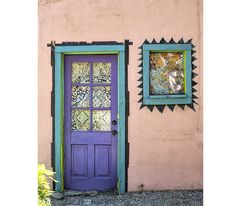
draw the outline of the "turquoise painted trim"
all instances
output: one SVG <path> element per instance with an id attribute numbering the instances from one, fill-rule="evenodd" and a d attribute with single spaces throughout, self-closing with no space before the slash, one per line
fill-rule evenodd
<path id="1" fill-rule="evenodd" d="M 152 99 L 156 99 L 154 98 L 161 99 L 167 99 L 170 98 L 168 99 L 177 98 L 185 98 L 188 96 L 184 94 L 177 94 L 179 95 L 176 94 L 174 95 L 150 95 L 149 98 Z"/>
<path id="2" fill-rule="evenodd" d="M 94 52 L 101 51 L 105 52 L 106 51 L 110 52 L 115 51 L 125 51 L 125 46 L 123 45 L 89 45 L 85 46 L 56 46 L 55 48 L 55 52 L 87 52 Z"/>
<path id="3" fill-rule="evenodd" d="M 147 98 L 143 99 L 143 104 L 146 105 L 160 105 L 175 104 L 191 104 L 192 102 L 192 98 L 186 97 L 188 98 L 179 98 L 163 99 L 155 99 Z"/>
<path id="4" fill-rule="evenodd" d="M 62 87 L 63 85 L 61 84 L 62 80 L 62 65 L 61 63 L 62 57 L 61 53 L 56 52 L 55 55 L 55 170 L 56 174 L 55 175 L 55 179 L 59 182 L 56 182 L 55 186 L 55 190 L 58 191 L 62 191 L 62 181 L 63 181 L 62 177 L 61 164 L 62 166 L 61 157 L 61 149 L 63 133 L 63 128 L 61 120 L 61 118 L 63 115 L 61 112 L 62 104 L 61 100 L 63 99 L 61 91 L 62 91 Z"/>
<path id="5" fill-rule="evenodd" d="M 187 51 L 185 52 L 186 54 L 186 77 L 185 75 L 186 83 L 186 95 L 191 98 L 191 104 L 192 102 L 192 68 L 191 55 L 191 51 Z"/>
<path id="6" fill-rule="evenodd" d="M 63 130 L 64 130 L 64 83 L 64 71 L 63 58 L 64 54 L 107 54 L 111 54 L 115 53 L 118 54 L 118 105 L 118 116 L 119 120 L 118 129 L 118 150 L 117 173 L 117 185 L 119 193 L 125 193 L 125 137 L 125 87 L 125 45 L 117 45 L 111 46 L 109 45 L 99 46 L 94 46 L 55 46 L 55 164 L 56 180 L 59 180 L 55 184 L 55 190 L 59 192 L 64 191 L 64 157 L 63 152 L 64 148 L 63 144 L 64 136 Z"/>
<path id="7" fill-rule="evenodd" d="M 191 44 L 145 44 L 147 45 L 143 45 L 143 104 L 146 105 L 156 105 L 177 104 L 191 104 L 192 102 L 192 81 L 191 83 L 192 75 L 191 48 L 192 48 Z M 174 51 L 180 51 L 184 52 L 185 78 L 185 95 L 179 94 L 180 95 L 173 94 L 175 95 L 150 95 L 149 92 L 149 56 L 151 51 L 159 51 L 163 52 Z"/>
<path id="8" fill-rule="evenodd" d="M 119 60 L 118 79 L 118 120 L 119 118 L 118 131 L 119 135 L 118 136 L 118 182 L 119 182 L 118 186 L 119 193 L 124 193 L 125 191 L 125 84 L 122 83 L 125 83 L 125 54 L 124 52 L 120 52 L 119 56 Z"/>
<path id="9" fill-rule="evenodd" d="M 149 51 L 143 51 L 143 97 L 144 99 L 149 97 Z"/>
<path id="10" fill-rule="evenodd" d="M 64 52 L 64 54 L 69 55 L 81 55 L 79 54 L 83 55 L 82 54 L 88 55 L 89 54 L 116 54 L 120 53 L 117 51 L 105 51 L 107 52 L 102 51 L 100 52 Z"/>
<path id="11" fill-rule="evenodd" d="M 144 45 L 143 46 L 143 50 L 146 51 L 144 50 L 151 51 L 149 50 L 153 51 L 166 50 L 177 51 L 181 50 L 185 51 L 186 50 L 190 50 L 192 49 L 192 45 L 190 44 L 146 44 Z"/>

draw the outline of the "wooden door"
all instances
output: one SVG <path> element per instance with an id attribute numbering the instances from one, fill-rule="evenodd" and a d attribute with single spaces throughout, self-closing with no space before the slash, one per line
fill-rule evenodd
<path id="1" fill-rule="evenodd" d="M 103 191 L 116 188 L 117 174 L 117 130 L 118 126 L 117 117 L 117 63 L 118 59 L 117 55 L 65 55 L 65 70 L 64 95 L 65 99 L 64 118 L 64 132 L 65 176 L 64 174 L 65 189 L 84 190 L 99 190 Z"/>

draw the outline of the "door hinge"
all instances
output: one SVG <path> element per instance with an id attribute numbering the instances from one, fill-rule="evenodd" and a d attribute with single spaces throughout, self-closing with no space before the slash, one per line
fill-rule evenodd
<path id="1" fill-rule="evenodd" d="M 117 114 L 117 120 L 119 120 L 119 111 Z"/>

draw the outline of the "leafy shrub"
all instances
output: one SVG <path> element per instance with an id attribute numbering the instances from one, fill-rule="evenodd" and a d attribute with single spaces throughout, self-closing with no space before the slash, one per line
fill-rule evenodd
<path id="1" fill-rule="evenodd" d="M 38 164 L 38 206 L 51 206 L 50 199 L 50 195 L 51 195 L 53 191 L 50 190 L 50 187 L 49 180 L 56 181 L 53 179 L 54 173 L 54 172 L 50 170 L 46 169 L 45 165 L 43 164 Z"/>

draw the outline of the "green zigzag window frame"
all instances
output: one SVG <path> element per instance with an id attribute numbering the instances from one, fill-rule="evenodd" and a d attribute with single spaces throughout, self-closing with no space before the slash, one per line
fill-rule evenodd
<path id="1" fill-rule="evenodd" d="M 193 93 L 197 91 L 193 88 L 197 83 L 193 79 L 197 74 L 191 71 L 197 67 L 192 63 L 196 58 L 192 55 L 196 51 L 192 50 L 195 46 L 191 43 L 192 39 L 191 39 L 185 43 L 181 38 L 177 44 L 172 38 L 168 43 L 163 37 L 158 44 L 155 39 L 150 43 L 146 40 L 139 49 L 141 49 L 141 53 L 142 57 L 139 59 L 143 62 L 138 66 L 143 68 L 139 73 L 143 75 L 141 77 L 138 81 L 144 81 L 138 87 L 144 89 L 138 94 L 143 97 L 138 101 L 142 103 L 140 109 L 147 105 L 148 109 L 152 112 L 155 105 L 159 111 L 162 113 L 166 105 L 172 112 L 176 104 L 183 110 L 186 104 L 188 106 L 195 111 L 194 105 L 196 97 Z M 150 95 L 150 53 L 163 53 L 167 52 L 181 52 L 183 55 L 184 77 L 184 94 L 160 94 Z"/>

